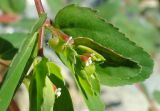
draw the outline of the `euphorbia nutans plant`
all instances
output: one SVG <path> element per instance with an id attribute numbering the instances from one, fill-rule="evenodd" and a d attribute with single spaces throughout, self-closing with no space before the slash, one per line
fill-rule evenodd
<path id="1" fill-rule="evenodd" d="M 69 68 L 77 86 L 83 97 L 90 111 L 104 111 L 105 107 L 103 103 L 100 98 L 100 88 L 101 84 L 105 85 L 114 86 L 125 85 L 143 81 L 149 77 L 152 72 L 153 66 L 153 62 L 149 54 L 140 47 L 130 40 L 113 25 L 98 15 L 96 10 L 90 8 L 82 7 L 73 4 L 65 7 L 59 11 L 54 20 L 50 20 L 45 13 L 40 0 L 35 0 L 35 2 L 39 16 L 39 18 L 21 47 L 19 48 L 17 53 L 14 57 L 11 63 L 5 78 L 1 86 L 0 93 L 0 111 L 5 111 L 7 108 L 16 90 L 26 76 L 29 78 L 30 111 L 72 111 L 74 110 L 71 98 L 64 79 L 62 75 L 61 69 L 52 61 L 48 58 L 44 56 L 43 50 L 44 50 L 43 40 L 45 37 L 46 33 L 51 35 L 47 43 L 49 48 L 56 52 L 61 61 Z M 28 72 L 29 68 L 31 71 Z"/>

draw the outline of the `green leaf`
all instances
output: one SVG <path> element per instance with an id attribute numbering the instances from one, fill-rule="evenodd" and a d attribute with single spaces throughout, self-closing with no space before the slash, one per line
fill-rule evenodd
<path id="1" fill-rule="evenodd" d="M 102 102 L 100 98 L 100 93 L 99 95 L 100 90 L 100 86 L 99 81 L 96 75 L 95 70 L 95 66 L 92 64 L 88 66 L 85 66 L 84 68 L 82 61 L 81 62 L 78 58 L 76 61 L 75 69 L 74 70 L 75 72 L 72 71 L 72 73 L 76 82 L 77 85 L 80 90 L 83 97 L 90 111 L 102 111 L 106 110 L 103 108 L 105 108 L 103 103 Z"/>
<path id="2" fill-rule="evenodd" d="M 160 91 L 156 90 L 155 90 L 153 94 L 155 100 L 160 104 Z"/>
<path id="3" fill-rule="evenodd" d="M 79 53 L 81 54 L 79 55 L 84 55 L 82 54 L 88 53 L 92 55 L 92 57 L 91 57 L 94 62 L 104 62 L 105 60 L 105 58 L 101 55 L 95 51 L 88 47 L 81 45 L 78 45 L 79 42 L 81 44 L 81 40 L 84 41 L 86 40 L 86 38 L 79 38 L 77 39 L 78 38 L 74 39 L 74 44 L 78 46 L 75 48 L 78 52 Z M 87 40 L 89 40 L 87 43 L 89 43 L 89 42 L 90 41 L 91 42 L 89 39 Z M 80 39 L 80 41 L 78 40 Z"/>
<path id="4" fill-rule="evenodd" d="M 17 49 L 13 47 L 13 45 L 9 42 L 5 40 L 0 37 L 0 59 L 11 60 L 14 56 L 17 51 Z"/>
<path id="5" fill-rule="evenodd" d="M 87 73 L 86 71 L 84 75 L 86 78 L 84 79 L 82 74 L 80 73 L 81 69 L 80 67 L 82 66 L 81 65 L 82 64 L 77 64 L 82 62 L 80 61 L 76 61 L 76 58 L 75 58 L 77 54 L 74 49 L 70 46 L 65 45 L 65 47 L 62 51 L 62 48 L 61 50 L 57 50 L 57 46 L 56 48 L 52 43 L 51 44 L 52 38 L 50 42 L 49 40 L 49 45 L 57 52 L 60 57 L 60 58 L 64 63 L 66 65 L 69 67 L 79 88 L 84 98 L 84 99 L 88 106 L 91 111 L 104 111 L 104 104 L 101 102 L 99 94 L 100 93 L 94 94 L 93 95 L 93 91 L 91 90 L 95 89 L 94 90 L 95 92 L 99 92 L 100 88 L 99 87 L 99 81 L 98 83 L 96 78 L 95 81 L 96 79 L 95 83 L 93 80 L 92 82 L 88 80 L 85 79 L 88 78 L 89 78 L 86 73 Z M 61 45 L 63 46 L 64 44 L 57 44 L 59 45 L 55 45 L 61 47 Z M 57 77 L 52 75 L 51 75 L 53 79 L 55 79 Z M 59 80 L 55 80 L 55 84 L 59 82 L 56 82 L 57 81 Z M 91 88 L 91 83 L 92 85 L 93 87 L 94 85 L 93 89 L 92 89 Z M 75 64 L 75 63 L 77 63 L 76 67 Z M 53 68 L 51 69 L 55 69 L 57 68 Z M 56 107 L 57 106 L 53 107 L 56 108 Z M 52 70 L 55 71 L 57 70 Z M 61 100 L 60 103 L 62 102 Z M 56 101 L 55 104 L 57 103 Z M 59 47 L 58 49 L 60 49 Z M 78 65 L 79 65 L 80 65 L 79 67 Z M 76 69 L 76 73 L 75 71 Z"/>
<path id="6" fill-rule="evenodd" d="M 45 22 L 47 18 L 47 14 L 43 13 L 45 14 L 41 14 L 38 21 L 36 21 L 34 26 L 32 27 L 31 34 L 32 34 L 38 31 L 41 26 L 42 28 L 42 26 Z"/>
<path id="7" fill-rule="evenodd" d="M 91 111 L 104 111 L 104 105 L 101 100 L 100 97 L 99 93 L 95 94 L 94 95 L 92 90 L 94 89 L 95 93 L 96 92 L 99 92 L 100 88 L 99 83 L 99 81 L 97 81 L 97 77 L 94 81 L 84 79 L 82 74 L 80 73 L 81 69 L 79 69 L 81 67 L 81 64 L 79 64 L 78 63 L 81 63 L 81 61 L 76 61 L 76 58 L 77 54 L 75 50 L 74 50 L 72 46 L 68 45 L 67 45 L 63 42 L 62 44 L 61 40 L 57 45 L 57 42 L 55 47 L 55 40 L 57 41 L 57 39 L 53 38 L 49 40 L 49 46 L 55 50 L 58 54 L 60 58 L 63 62 L 63 63 L 69 67 L 73 75 L 77 85 L 81 92 L 83 96 L 86 103 Z M 88 73 L 89 72 L 85 72 L 84 76 L 88 78 L 89 78 L 86 73 Z M 54 80 L 57 77 L 52 75 L 51 75 Z M 76 67 L 75 64 L 76 62 L 77 64 Z M 92 89 L 91 90 L 91 85 L 92 84 Z M 79 71 L 74 71 L 78 69 L 78 70 Z M 59 80 L 55 80 L 53 81 L 58 81 Z M 55 82 L 56 85 L 57 82 Z M 56 108 L 56 106 L 53 107 Z M 54 69 L 56 68 L 51 68 Z M 57 70 L 52 70 L 55 71 Z M 61 100 L 60 103 L 62 102 Z M 55 104 L 57 103 L 56 101 Z"/>
<path id="8" fill-rule="evenodd" d="M 42 14 L 42 16 L 37 22 L 33 28 L 32 33 L 28 35 L 27 39 L 25 40 L 23 44 L 20 48 L 18 52 L 14 58 L 6 75 L 0 88 L 0 105 L 1 103 L 0 111 L 6 111 L 7 107 L 8 107 L 11 100 L 13 96 L 19 82 L 27 64 L 28 60 L 29 60 L 32 53 L 34 49 L 37 39 L 37 33 L 36 33 L 41 26 L 42 26 L 46 19 L 43 18 L 47 16 L 43 16 Z"/>
<path id="9" fill-rule="evenodd" d="M 91 95 L 98 94 L 100 93 L 100 86 L 99 81 L 96 75 L 95 70 L 95 65 L 93 64 L 91 64 L 87 66 L 79 59 L 77 57 L 77 61 L 75 67 L 75 75 L 77 79 L 77 80 L 81 86 L 82 90 L 83 88 L 84 93 Z"/>
<path id="10" fill-rule="evenodd" d="M 106 58 L 106 62 L 102 64 L 96 66 L 96 71 L 101 83 L 108 85 L 114 86 L 127 84 L 131 84 L 137 82 L 142 81 L 149 77 L 149 76 L 152 72 L 153 66 L 153 62 L 149 55 L 142 48 L 138 46 L 127 38 L 126 39 L 125 35 L 118 31 L 118 29 L 97 15 L 96 11 L 89 8 L 80 7 L 75 5 L 70 5 L 59 11 L 60 12 L 56 15 L 55 22 L 55 26 L 60 29 L 65 33 L 74 38 L 79 37 L 86 37 L 91 39 L 105 48 L 102 49 L 109 49 L 102 53 L 101 54 L 101 49 L 98 48 L 94 46 L 95 47 L 90 47 L 91 46 L 86 44 L 86 45 L 94 50 L 102 55 Z M 109 53 L 105 53 L 109 50 L 113 52 L 113 53 L 107 52 Z M 109 64 L 107 60 L 111 62 Z M 119 58 L 115 57 L 119 56 Z M 120 60 L 118 59 L 121 58 Z"/>
<path id="11" fill-rule="evenodd" d="M 92 86 L 87 75 L 88 75 L 85 69 L 84 68 L 84 67 L 81 61 L 79 60 L 81 59 L 77 59 L 76 65 L 75 66 L 75 70 L 74 68 L 75 72 L 75 76 L 78 82 L 78 83 L 80 86 L 82 90 L 85 95 L 87 94 L 91 95 L 95 95 L 93 93 L 95 92 L 92 90 Z"/>
<path id="12" fill-rule="evenodd" d="M 86 96 L 85 101 L 90 111 L 105 111 L 105 106 L 103 102 L 101 100 L 100 95 L 96 95 L 90 96 L 92 95 L 87 95 L 87 98 Z M 83 96 L 84 96 L 84 95 L 83 94 Z"/>
<path id="13" fill-rule="evenodd" d="M 25 68 L 21 76 L 21 78 L 18 85 L 17 86 L 16 91 L 18 89 L 22 82 L 24 82 L 25 77 L 31 67 L 31 66 L 33 63 L 33 62 L 37 56 L 38 54 L 38 43 L 36 43 L 33 48 L 32 53 L 31 51 L 31 55 L 27 63 L 26 64 Z M 31 73 L 31 72 L 30 71 L 30 73 Z M 30 81 L 29 80 L 29 82 L 30 82 Z M 28 86 L 27 85 L 27 87 L 28 87 Z"/>
<path id="14" fill-rule="evenodd" d="M 85 102 L 86 102 L 87 105 L 90 111 L 105 111 L 105 108 L 104 103 L 102 103 L 99 93 L 95 94 L 91 94 L 92 92 L 92 91 L 89 87 L 88 89 L 88 85 L 87 81 L 82 78 L 77 74 L 73 76 L 75 77 L 74 78 L 79 89 L 80 90 Z M 81 78 L 81 83 L 80 81 Z M 97 82 L 96 84 L 98 84 Z M 77 77 L 78 76 L 80 77 Z M 99 91 L 99 88 L 98 89 Z"/>
<path id="15" fill-rule="evenodd" d="M 42 103 L 41 107 L 42 110 L 40 111 L 53 111 L 53 108 L 55 100 L 55 93 L 53 89 L 53 85 L 51 81 L 47 76 L 45 82 L 46 85 L 43 90 L 43 105 Z"/>
<path id="16" fill-rule="evenodd" d="M 55 52 L 56 50 L 56 52 L 65 65 L 66 65 L 72 70 L 74 70 L 74 65 L 76 61 L 75 55 L 76 56 L 77 55 L 76 52 L 72 47 L 73 46 L 68 45 L 62 40 L 58 38 L 54 37 L 54 38 L 49 39 L 49 45 Z"/>
<path id="17" fill-rule="evenodd" d="M 61 93 L 60 97 L 56 98 L 54 106 L 54 111 L 72 111 L 74 110 L 73 107 L 72 101 L 68 90 L 66 86 L 63 78 L 61 72 L 60 68 L 55 64 L 51 62 L 49 62 L 47 63 L 50 76 L 49 77 L 53 83 L 57 88 L 61 88 Z M 63 108 L 62 106 L 63 104 Z"/>
<path id="18" fill-rule="evenodd" d="M 49 61 L 45 58 L 41 58 L 43 59 L 38 63 L 37 64 L 34 68 L 33 75 L 30 85 L 29 89 L 30 93 L 30 111 L 53 111 L 54 99 L 55 101 L 55 95 L 52 82 L 50 80 L 47 75 L 48 73 L 47 62 Z"/>
<path id="19" fill-rule="evenodd" d="M 130 66 L 134 65 L 138 67 L 139 67 L 137 63 L 131 60 L 126 58 L 121 55 L 120 55 L 111 49 L 109 48 L 107 48 L 103 46 L 99 43 L 96 42 L 89 38 L 83 37 L 78 37 L 74 39 L 75 43 L 75 45 L 79 47 L 81 45 L 87 46 L 93 49 L 103 56 L 103 58 L 107 59 L 106 60 L 105 63 L 106 63 L 113 66 L 128 65 L 132 65 Z M 101 56 L 100 58 L 102 58 Z"/>
<path id="20" fill-rule="evenodd" d="M 66 46 L 61 54 L 60 52 L 59 55 L 62 61 L 72 70 L 74 70 L 74 65 L 76 61 L 75 57 L 76 55 L 76 54 L 75 50 L 71 47 L 70 46 Z"/>
<path id="21" fill-rule="evenodd" d="M 121 32 L 125 33 L 129 39 L 133 41 L 138 45 L 144 48 L 144 50 L 150 53 L 154 53 L 156 49 L 155 46 L 156 37 L 157 38 L 159 38 L 159 34 L 155 28 L 156 27 L 154 27 L 144 19 L 141 18 L 136 16 L 131 18 L 128 17 L 123 14 L 117 14 L 112 20 L 112 21 L 115 25 L 115 26 L 119 27 Z M 133 20 L 132 21 L 132 22 L 129 21 Z M 158 40 L 157 43 L 159 42 Z"/>
<path id="22" fill-rule="evenodd" d="M 99 79 L 97 77 L 95 69 L 95 65 L 93 64 L 90 65 L 85 67 L 84 70 L 85 71 L 87 76 L 88 76 L 88 79 L 91 85 L 92 91 L 93 89 L 94 94 L 97 94 L 98 93 L 99 95 L 100 91 L 100 86 Z"/>
<path id="23" fill-rule="evenodd" d="M 23 71 L 30 56 L 37 39 L 37 33 L 36 33 L 32 36 L 30 35 L 26 40 L 23 45 L 20 49 L 16 56 L 14 58 L 7 73 L 3 83 L 0 89 L 0 105 L 1 103 L 0 111 L 6 111 L 7 108 L 11 100 L 18 83 L 21 77 Z"/>

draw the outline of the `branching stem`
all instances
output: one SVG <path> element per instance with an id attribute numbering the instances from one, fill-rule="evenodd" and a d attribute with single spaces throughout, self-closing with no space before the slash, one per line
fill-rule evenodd
<path id="1" fill-rule="evenodd" d="M 43 56 L 43 42 L 44 32 L 45 30 L 44 26 L 39 30 L 39 34 L 38 45 L 38 54 L 39 56 Z M 36 7 L 39 17 L 40 15 L 45 13 L 41 0 L 34 0 L 35 2 Z M 45 24 L 48 23 L 48 18 L 45 23 Z"/>
<path id="2" fill-rule="evenodd" d="M 66 43 L 68 41 L 70 37 L 69 36 L 58 29 L 54 28 L 52 25 L 48 24 L 45 25 L 47 29 L 48 29 L 55 35 L 59 37 L 61 37 L 61 39 L 63 39 Z"/>

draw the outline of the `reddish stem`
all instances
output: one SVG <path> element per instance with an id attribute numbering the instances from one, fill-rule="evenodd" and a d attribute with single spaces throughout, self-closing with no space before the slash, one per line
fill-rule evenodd
<path id="1" fill-rule="evenodd" d="M 36 8 L 39 16 L 44 13 L 45 13 L 41 0 L 34 0 L 35 2 Z"/>
<path id="2" fill-rule="evenodd" d="M 45 30 L 43 26 L 39 31 L 39 35 L 38 44 L 38 51 L 39 49 L 38 54 L 39 56 L 43 56 L 43 42 L 44 30 Z M 40 15 L 45 13 L 41 0 L 34 0 L 35 2 L 36 7 L 39 17 Z"/>
<path id="3" fill-rule="evenodd" d="M 39 56 L 43 56 L 43 41 L 44 31 L 44 27 L 43 27 L 39 30 L 39 34 L 38 45 L 38 50 L 39 48 L 38 54 Z"/>
<path id="4" fill-rule="evenodd" d="M 57 36 L 62 38 L 66 43 L 70 38 L 69 36 L 58 29 L 54 28 L 51 24 L 46 24 L 46 26 L 51 32 Z M 75 42 L 72 40 L 71 39 L 70 44 L 73 44 Z"/>
<path id="5" fill-rule="evenodd" d="M 70 38 L 69 37 L 69 36 L 58 30 L 53 27 L 52 28 L 51 22 L 51 20 L 47 18 L 45 22 L 43 27 L 39 30 L 39 34 L 38 47 L 39 51 L 38 54 L 39 56 L 43 56 L 43 42 L 44 30 L 45 30 L 44 26 L 45 26 L 49 27 L 50 30 L 50 27 L 52 31 L 55 32 L 56 32 L 56 34 L 61 36 L 63 40 L 67 42 Z M 35 2 L 36 7 L 39 17 L 40 15 L 45 13 L 41 0 L 34 0 Z M 71 44 L 75 41 L 71 40 L 71 42 L 70 40 Z"/>
<path id="6" fill-rule="evenodd" d="M 6 14 L 7 15 L 0 15 L 0 23 L 10 23 L 18 21 L 20 18 L 19 16 Z"/>

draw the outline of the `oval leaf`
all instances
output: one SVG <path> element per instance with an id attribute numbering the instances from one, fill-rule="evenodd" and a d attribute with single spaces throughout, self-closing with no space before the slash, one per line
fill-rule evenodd
<path id="1" fill-rule="evenodd" d="M 147 53 L 141 48 L 127 38 L 116 28 L 111 24 L 106 21 L 97 15 L 96 11 L 92 9 L 88 8 L 81 7 L 74 5 L 69 5 L 63 9 L 59 11 L 60 12 L 56 15 L 55 22 L 55 26 L 74 38 L 79 37 L 87 37 L 102 45 L 104 47 L 111 50 L 125 59 L 118 64 L 118 66 L 116 61 L 112 61 L 117 65 L 111 65 L 105 62 L 104 64 L 99 65 L 98 64 L 96 68 L 97 74 L 101 82 L 102 83 L 108 85 L 114 86 L 119 85 L 129 84 L 145 80 L 152 72 L 153 66 L 153 62 L 148 53 Z M 130 60 L 129 61 L 125 63 L 126 60 Z M 108 53 L 104 56 L 107 57 Z M 108 55 L 110 56 L 114 56 L 115 55 Z M 134 65 L 131 64 L 136 64 Z"/>

